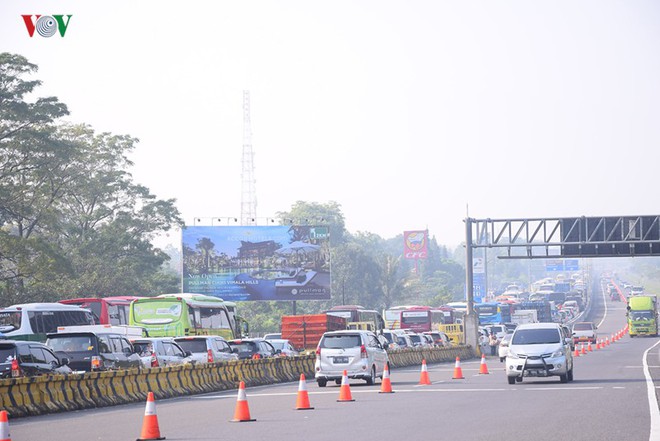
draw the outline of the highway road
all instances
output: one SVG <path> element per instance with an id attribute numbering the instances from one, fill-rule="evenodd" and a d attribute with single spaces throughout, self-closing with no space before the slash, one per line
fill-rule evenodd
<path id="1" fill-rule="evenodd" d="M 320 441 L 348 440 L 362 435 L 381 440 L 404 440 L 411 436 L 417 439 L 504 440 L 608 440 L 637 441 L 660 440 L 659 415 L 656 394 L 660 381 L 660 351 L 657 338 L 625 338 L 575 360 L 575 382 L 562 384 L 556 376 L 549 379 L 525 379 L 523 383 L 507 384 L 503 364 L 495 357 L 486 358 L 489 375 L 479 374 L 480 360 L 463 360 L 461 366 L 465 379 L 453 380 L 454 363 L 428 365 L 432 385 L 419 387 L 420 367 L 392 370 L 391 377 L 394 394 L 379 394 L 380 384 L 367 387 L 363 381 L 351 381 L 351 390 L 355 402 L 338 402 L 340 387 L 333 384 L 321 389 L 312 380 L 307 383 L 312 410 L 295 410 L 298 382 L 246 389 L 252 422 L 231 423 L 236 406 L 237 391 L 201 395 L 157 401 L 156 408 L 161 435 L 171 440 L 267 439 L 271 441 L 291 441 L 305 438 Z M 112 440 L 133 440 L 139 437 L 145 409 L 144 403 L 10 420 L 11 439 L 15 441 L 65 439 L 69 441 Z M 594 299 L 591 320 L 599 324 L 599 336 L 610 336 L 625 326 L 625 303 L 608 301 L 600 292 Z"/>

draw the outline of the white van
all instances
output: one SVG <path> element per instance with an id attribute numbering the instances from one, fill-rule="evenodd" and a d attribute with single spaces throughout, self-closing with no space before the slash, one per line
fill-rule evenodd
<path id="1" fill-rule="evenodd" d="M 364 379 L 370 385 L 374 384 L 378 377 L 382 378 L 385 366 L 389 362 L 387 353 L 374 333 L 370 331 L 358 330 L 324 332 L 316 350 L 315 377 L 319 387 L 325 387 L 328 381 L 334 380 L 337 384 L 341 384 L 343 371 L 347 372 L 347 378 Z"/>
<path id="2" fill-rule="evenodd" d="M 22 340 L 45 341 L 47 333 L 56 333 L 61 326 L 95 325 L 93 314 L 88 309 L 84 309 L 77 306 L 58 303 L 29 303 L 13 305 L 6 308 L 0 309 L 0 331 L 6 338 Z"/>

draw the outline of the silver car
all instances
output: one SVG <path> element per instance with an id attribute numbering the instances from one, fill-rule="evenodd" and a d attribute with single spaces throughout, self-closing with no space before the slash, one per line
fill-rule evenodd
<path id="1" fill-rule="evenodd" d="M 136 353 L 140 356 L 144 368 L 172 366 L 189 363 L 193 362 L 191 353 L 184 350 L 170 337 L 162 337 L 158 338 L 142 338 L 131 340 Z"/>
<path id="2" fill-rule="evenodd" d="M 542 377 L 559 376 L 562 383 L 573 381 L 573 358 L 571 350 L 571 337 L 566 337 L 560 325 L 556 323 L 533 323 L 531 324 L 522 324 L 517 327 L 512 336 L 505 362 L 505 366 L 508 383 L 513 385 L 517 381 L 522 381 L 524 377 Z"/>
<path id="3" fill-rule="evenodd" d="M 193 360 L 197 363 L 209 363 L 227 361 L 238 360 L 238 355 L 234 354 L 231 348 L 225 339 L 219 336 L 208 336 L 198 336 L 176 337 L 174 340 L 186 351 L 191 351 Z"/>
<path id="4" fill-rule="evenodd" d="M 370 331 L 356 330 L 326 332 L 322 337 L 316 350 L 315 377 L 319 387 L 325 387 L 328 381 L 334 381 L 340 385 L 344 369 L 348 378 L 365 380 L 368 385 L 373 385 L 378 377 L 382 378 L 385 365 L 389 363 L 387 353 L 374 333 Z"/>

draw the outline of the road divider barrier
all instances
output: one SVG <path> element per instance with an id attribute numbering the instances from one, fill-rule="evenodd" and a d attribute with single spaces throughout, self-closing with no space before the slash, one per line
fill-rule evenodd
<path id="1" fill-rule="evenodd" d="M 315 355 L 292 357 L 282 357 L 166 367 L 83 373 L 34 377 L 9 378 L 0 380 L 0 409 L 5 410 L 11 418 L 110 406 L 145 401 L 150 391 L 158 399 L 235 389 L 242 380 L 247 387 L 297 381 L 302 373 L 308 378 L 314 378 Z M 390 368 L 417 366 L 424 360 L 430 363 L 447 362 L 460 355 L 464 359 L 475 358 L 475 350 L 467 345 L 447 348 L 411 348 L 388 351 Z"/>

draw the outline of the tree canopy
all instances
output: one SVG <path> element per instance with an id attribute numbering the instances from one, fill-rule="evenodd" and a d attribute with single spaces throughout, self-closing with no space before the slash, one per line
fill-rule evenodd
<path id="1" fill-rule="evenodd" d="M 151 241 L 155 235 L 183 224 L 173 200 L 159 200 L 145 187 L 134 182 L 128 170 L 133 165 L 127 157 L 139 140 L 129 136 L 97 133 L 88 125 L 64 123 L 59 119 L 68 113 L 67 106 L 54 97 L 41 97 L 29 103 L 25 97 L 34 93 L 41 82 L 30 78 L 38 68 L 19 55 L 1 53 L 0 58 L 0 304 L 7 305 L 29 301 L 49 301 L 78 296 L 136 295 L 175 289 L 178 284 L 176 275 L 165 276 L 160 269 L 169 256 L 152 246 Z"/>

